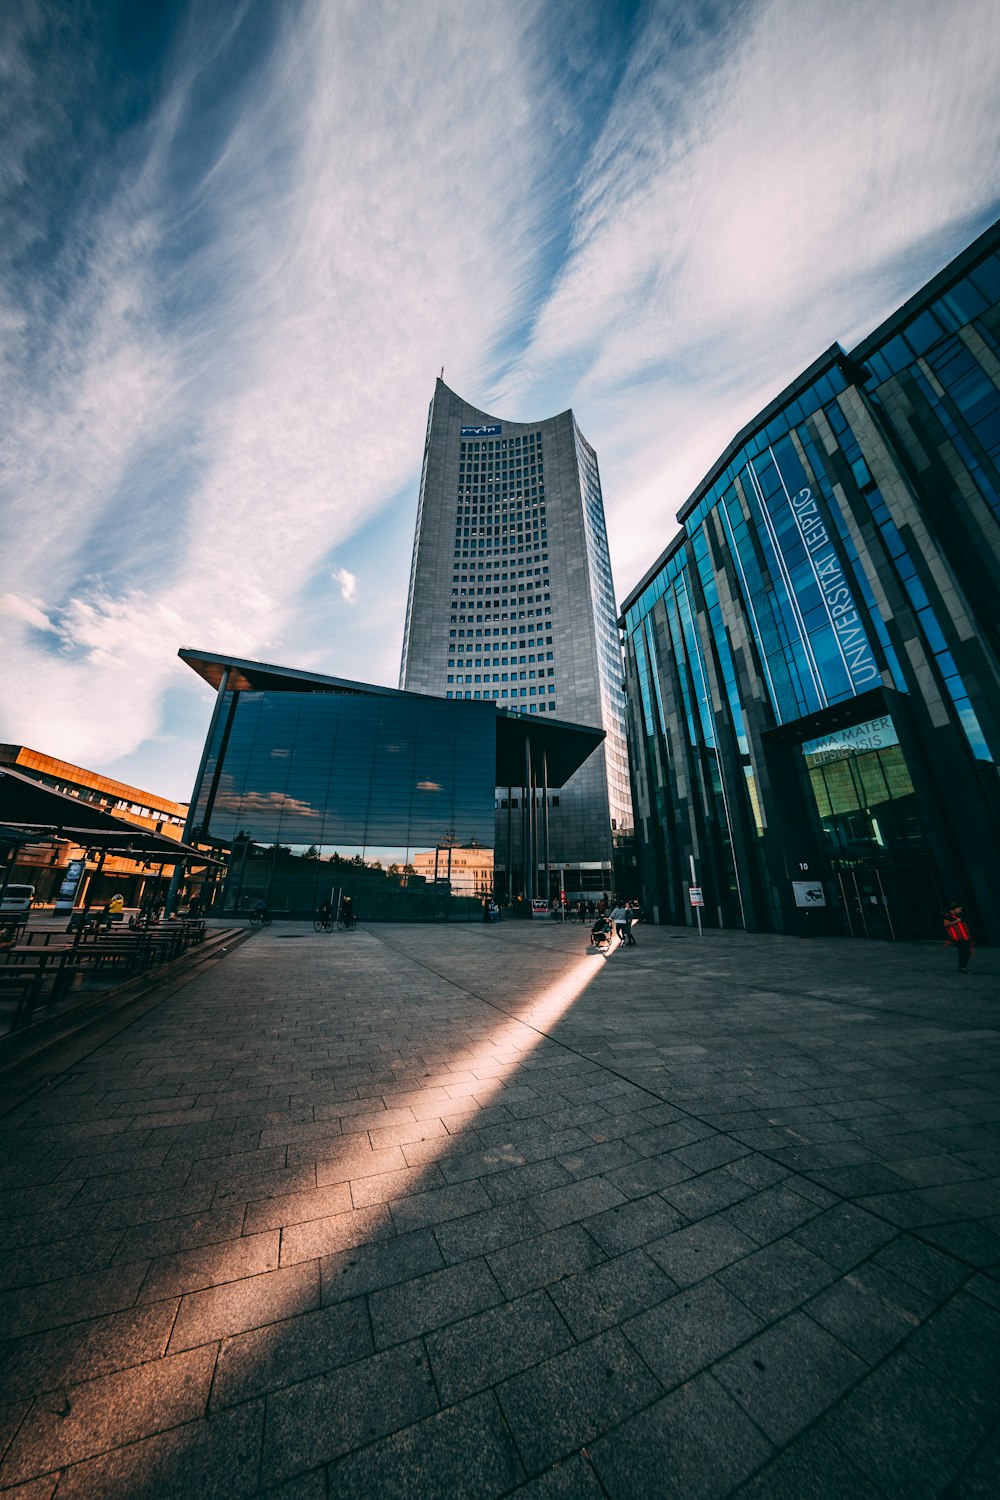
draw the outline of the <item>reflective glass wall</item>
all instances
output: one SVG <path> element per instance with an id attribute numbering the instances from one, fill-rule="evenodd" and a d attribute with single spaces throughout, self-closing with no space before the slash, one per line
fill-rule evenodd
<path id="1" fill-rule="evenodd" d="M 194 817 L 202 834 L 232 850 L 229 872 L 219 899 L 224 911 L 248 911 L 263 895 L 275 911 L 308 914 L 324 900 L 350 894 L 360 918 L 419 920 L 444 915 L 477 916 L 493 882 L 495 715 L 491 707 L 429 699 L 325 692 L 246 691 L 227 695 L 217 718 Z"/>
<path id="2" fill-rule="evenodd" d="M 865 902 L 885 908 L 864 930 L 929 935 L 936 900 L 961 899 L 1000 939 L 1000 781 L 1000 471 L 1000 231 L 998 225 L 850 355 L 835 346 L 742 432 L 680 515 L 684 530 L 624 609 L 630 743 L 644 889 L 664 921 L 690 922 L 689 885 L 703 886 L 707 921 L 800 931 L 792 874 L 805 867 L 823 872 L 826 931 L 853 931 L 839 876 L 848 866 Z M 861 755 L 845 740 L 834 755 L 830 735 L 879 722 L 893 739 Z"/>

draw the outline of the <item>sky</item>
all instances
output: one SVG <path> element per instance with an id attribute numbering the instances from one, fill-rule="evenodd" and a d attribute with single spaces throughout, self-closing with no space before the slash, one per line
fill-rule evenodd
<path id="1" fill-rule="evenodd" d="M 617 597 L 622 599 L 676 532 L 676 513 L 735 433 L 823 349 L 858 340 L 1000 215 L 1000 21 L 990 0 L 490 0 L 22 0 L 0 9 L 0 604 L 0 736 L 182 801 L 189 796 L 211 710 L 211 691 L 175 654 L 187 646 L 396 686 L 423 439 L 435 376 L 492 416 L 527 422 L 570 408 L 599 456 Z"/>

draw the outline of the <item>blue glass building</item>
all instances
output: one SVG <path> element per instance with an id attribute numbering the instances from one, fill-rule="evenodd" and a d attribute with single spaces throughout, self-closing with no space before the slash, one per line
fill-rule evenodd
<path id="1" fill-rule="evenodd" d="M 244 912 L 265 896 L 275 912 L 308 916 L 323 900 L 349 893 L 363 919 L 427 920 L 442 916 L 477 917 L 485 895 L 507 901 L 544 892 L 549 837 L 548 808 L 552 789 L 560 789 L 602 743 L 604 732 L 551 719 L 530 719 L 503 712 L 493 702 L 451 701 L 215 654 L 184 650 L 178 654 L 216 690 L 216 700 L 185 828 L 192 839 L 229 859 L 225 879 L 212 896 L 215 911 Z M 504 816 L 496 818 L 496 787 L 504 788 Z"/>
<path id="2" fill-rule="evenodd" d="M 702 888 L 706 922 L 754 929 L 894 937 L 939 935 L 942 903 L 962 900 L 981 936 L 1000 940 L 1000 263 L 997 224 L 849 354 L 835 344 L 740 433 L 678 515 L 683 529 L 622 605 L 637 841 L 646 903 L 661 922 L 691 921 L 690 886 Z"/>

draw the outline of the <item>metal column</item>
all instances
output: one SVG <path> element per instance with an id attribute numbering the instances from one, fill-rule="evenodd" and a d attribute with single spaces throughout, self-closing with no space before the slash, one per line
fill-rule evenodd
<path id="1" fill-rule="evenodd" d="M 200 762 L 182 835 L 182 841 L 186 844 L 190 843 L 204 776 L 231 675 L 231 668 L 227 665 L 223 670 Z M 185 866 L 179 863 L 174 867 L 165 904 L 165 916 L 172 916 L 175 909 L 178 891 Z M 217 785 L 222 759 L 220 754 L 216 768 L 215 784 Z"/>
<path id="2" fill-rule="evenodd" d="M 550 886 L 550 875 L 549 871 L 550 861 L 548 788 L 547 769 L 547 750 L 543 749 L 542 765 L 543 771 L 543 842 L 545 873 L 545 894 L 547 903 L 551 898 Z"/>
<path id="3" fill-rule="evenodd" d="M 529 903 L 533 895 L 531 832 L 531 808 L 528 800 L 531 794 L 532 769 L 530 739 L 526 733 L 525 748 L 524 796 L 522 802 L 522 823 L 523 837 L 522 850 L 524 874 L 524 895 Z"/>
<path id="4" fill-rule="evenodd" d="M 514 896 L 513 879 L 512 809 L 512 787 L 507 786 L 507 838 L 506 861 L 507 887 L 507 904 L 512 905 Z"/>

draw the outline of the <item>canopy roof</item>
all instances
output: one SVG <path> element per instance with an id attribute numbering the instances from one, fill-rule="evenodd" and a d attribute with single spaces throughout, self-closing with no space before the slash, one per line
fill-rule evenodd
<path id="1" fill-rule="evenodd" d="M 564 785 L 605 738 L 605 730 L 552 719 L 514 713 L 500 708 L 490 699 L 468 704 L 478 710 L 494 708 L 496 721 L 496 785 L 514 787 L 524 785 L 526 760 L 528 755 L 540 784 L 544 762 L 549 787 L 557 789 Z M 421 701 L 436 695 L 426 695 L 278 666 L 182 648 L 177 655 L 218 691 L 228 667 L 228 691 L 323 692 Z M 466 700 L 449 700 L 461 707 Z"/>
<path id="2" fill-rule="evenodd" d="M 66 839 L 78 845 L 120 855 L 144 859 L 155 858 L 165 864 L 176 864 L 184 860 L 200 863 L 212 863 L 211 858 L 192 846 L 153 831 L 141 829 L 108 813 L 88 802 L 57 791 L 9 767 L 0 769 L 0 817 L 5 843 L 43 842 L 56 839 Z"/>

